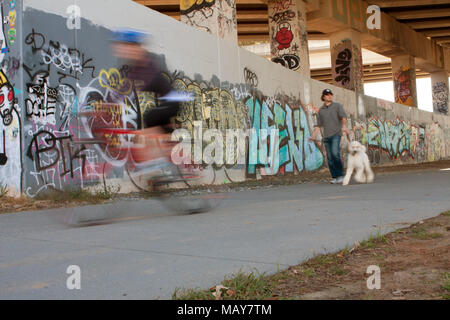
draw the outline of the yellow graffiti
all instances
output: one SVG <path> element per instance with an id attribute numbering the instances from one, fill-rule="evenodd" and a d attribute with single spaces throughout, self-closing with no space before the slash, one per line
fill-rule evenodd
<path id="1" fill-rule="evenodd" d="M 9 12 L 9 19 L 8 17 L 10 27 L 13 28 L 15 27 L 16 17 L 16 10 L 14 10 Z"/>
<path id="2" fill-rule="evenodd" d="M 122 106 L 119 104 L 106 104 L 105 105 L 103 101 L 96 101 L 91 104 L 94 108 L 95 112 L 99 113 L 103 115 L 110 116 L 114 127 L 119 128 L 121 127 L 122 113 Z"/>
<path id="3" fill-rule="evenodd" d="M 206 7 L 209 7 L 215 4 L 215 0 L 180 0 L 180 10 L 182 14 L 186 14 L 190 12 L 195 10 L 199 10 Z"/>
<path id="4" fill-rule="evenodd" d="M 194 121 L 202 121 L 202 125 L 204 129 L 217 129 L 221 130 L 230 129 L 243 129 L 246 127 L 244 123 L 245 115 L 245 105 L 240 101 L 235 101 L 231 93 L 226 90 L 217 88 L 204 88 L 205 84 L 201 84 L 193 83 L 187 84 L 181 79 L 176 79 L 173 83 L 174 88 L 181 91 L 191 92 L 195 100 L 183 103 L 180 111 L 176 118 L 176 122 L 181 124 L 184 128 L 193 133 L 193 125 Z"/>
<path id="5" fill-rule="evenodd" d="M 132 89 L 132 84 L 130 80 L 126 78 L 122 78 L 121 73 L 116 68 L 112 68 L 107 71 L 103 68 L 100 72 L 99 79 L 99 84 L 104 88 L 110 89 L 114 91 L 123 95 L 127 95 L 131 93 Z"/>

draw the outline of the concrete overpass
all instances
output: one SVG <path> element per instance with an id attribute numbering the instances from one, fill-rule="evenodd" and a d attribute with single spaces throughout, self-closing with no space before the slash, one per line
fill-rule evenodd
<path id="1" fill-rule="evenodd" d="M 301 62 L 297 70 L 302 73 L 313 78 L 350 89 L 361 90 L 363 82 L 372 82 L 396 79 L 411 84 L 411 97 L 405 98 L 400 91 L 396 93 L 396 102 L 417 107 L 417 96 L 415 88 L 415 77 L 427 77 L 431 75 L 433 90 L 440 90 L 442 81 L 448 93 L 448 72 L 450 72 L 450 3 L 445 0 L 404 0 L 400 1 L 376 0 L 362 1 L 334 0 L 234 0 L 236 29 L 232 39 L 242 46 L 266 44 L 267 48 L 259 51 L 261 55 L 273 60 L 284 62 L 280 57 L 286 54 L 285 47 L 280 54 L 275 48 L 280 45 L 276 40 L 277 33 L 284 22 L 304 34 L 298 37 L 308 38 L 310 46 L 300 45 L 301 50 L 295 53 Z M 308 60 L 320 55 L 324 49 L 313 45 L 311 40 L 331 40 L 331 48 L 341 49 L 346 46 L 352 47 L 354 57 L 360 60 L 368 56 L 363 52 L 369 50 L 387 58 L 383 61 L 363 64 L 362 69 L 349 71 L 357 73 L 345 84 L 336 80 L 336 58 L 340 51 L 332 52 L 331 68 L 324 66 L 311 68 Z M 180 12 L 180 0 L 136 0 L 137 2 L 174 18 L 202 28 L 209 10 L 216 1 L 189 1 L 181 0 L 182 5 L 186 6 L 192 3 L 198 3 L 196 11 L 202 13 L 196 17 L 195 10 L 184 14 Z M 376 12 L 366 10 L 370 5 L 376 5 L 380 10 L 380 29 L 367 29 L 367 19 Z M 280 9 L 278 13 L 290 11 L 303 14 L 304 19 L 293 24 L 289 17 L 280 18 L 278 25 L 274 24 L 277 11 L 273 9 Z M 349 40 L 346 44 L 342 45 L 342 40 Z M 217 1 L 217 5 L 222 6 L 222 1 Z M 354 61 L 355 66 L 359 65 L 358 61 Z M 290 65 L 298 67 L 295 63 Z"/>

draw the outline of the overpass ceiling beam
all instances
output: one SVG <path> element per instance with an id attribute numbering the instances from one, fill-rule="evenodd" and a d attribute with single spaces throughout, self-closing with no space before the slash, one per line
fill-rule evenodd
<path id="1" fill-rule="evenodd" d="M 370 4 L 374 4 L 379 6 L 381 8 L 386 8 L 407 7 L 433 5 L 447 4 L 450 2 L 447 0 L 368 0 L 367 2 Z"/>

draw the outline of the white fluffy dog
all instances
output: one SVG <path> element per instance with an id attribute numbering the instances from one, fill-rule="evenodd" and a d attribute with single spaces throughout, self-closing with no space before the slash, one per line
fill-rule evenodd
<path id="1" fill-rule="evenodd" d="M 357 141 L 352 141 L 348 147 L 349 155 L 348 153 L 347 169 L 346 174 L 343 181 L 344 186 L 349 184 L 353 171 L 356 169 L 355 180 L 360 183 L 369 183 L 373 182 L 374 174 L 370 166 L 370 162 L 368 157 L 366 153 L 366 147 Z"/>

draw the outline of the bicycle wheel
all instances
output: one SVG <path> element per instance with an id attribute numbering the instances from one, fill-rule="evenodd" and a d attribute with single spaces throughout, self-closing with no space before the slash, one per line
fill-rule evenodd
<path id="1" fill-rule="evenodd" d="M 79 227 L 112 223 L 120 217 L 122 213 L 119 208 L 106 204 L 102 204 L 100 205 L 86 206 L 82 206 L 66 207 L 62 213 L 55 215 L 56 220 L 60 223 L 69 227 Z"/>
<path id="2" fill-rule="evenodd" d="M 146 164 L 142 166 L 130 165 L 126 167 L 127 172 L 132 182 L 138 190 L 157 197 L 170 210 L 175 212 L 188 214 L 208 212 L 217 207 L 223 197 L 217 194 L 214 194 L 199 190 L 192 186 L 192 180 L 201 179 L 201 174 L 183 173 L 179 167 L 170 162 L 161 162 Z"/>

